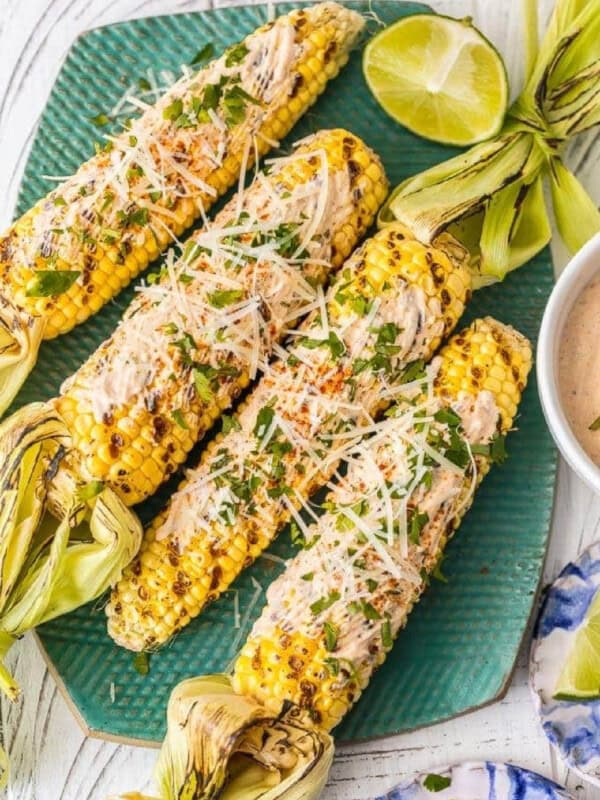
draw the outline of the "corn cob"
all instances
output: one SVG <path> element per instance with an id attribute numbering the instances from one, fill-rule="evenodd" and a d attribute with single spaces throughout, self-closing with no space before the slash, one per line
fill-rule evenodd
<path id="1" fill-rule="evenodd" d="M 242 167 L 249 165 L 290 129 L 343 66 L 364 24 L 360 15 L 328 1 L 282 17 L 262 27 L 198 73 L 180 80 L 124 132 L 109 140 L 106 148 L 87 161 L 76 174 L 43 198 L 2 236 L 0 247 L 0 412 L 6 408 L 35 361 L 39 340 L 65 333 L 101 308 L 236 181 Z"/>
<path id="2" fill-rule="evenodd" d="M 316 286 L 325 280 L 331 267 L 339 266 L 371 223 L 388 187 L 379 159 L 358 139 L 344 130 L 321 131 L 300 144 L 292 156 L 272 162 L 268 176 L 259 176 L 247 191 L 233 199 L 210 225 L 189 240 L 183 257 L 175 264 L 167 260 L 162 276 L 141 291 L 112 337 L 104 343 L 64 386 L 61 395 L 51 403 L 71 432 L 72 448 L 55 481 L 57 495 L 70 496 L 71 490 L 63 490 L 64 471 L 85 481 L 104 481 L 130 505 L 150 495 L 182 461 L 193 445 L 263 366 L 284 331 L 315 299 Z"/>
<path id="3" fill-rule="evenodd" d="M 454 329 L 469 296 L 470 274 L 464 263 L 465 251 L 447 234 L 428 247 L 415 240 L 405 228 L 395 223 L 377 234 L 352 256 L 330 289 L 329 296 L 299 329 L 296 343 L 263 377 L 242 408 L 228 424 L 229 430 L 209 445 L 197 470 L 190 474 L 170 504 L 146 532 L 141 552 L 118 584 L 107 607 L 109 633 L 118 644 L 137 651 L 161 645 L 230 585 L 240 571 L 263 551 L 307 497 L 334 474 L 342 453 L 355 436 L 356 427 L 365 429 L 410 377 L 405 368 L 418 374 L 421 360 L 429 360 L 444 335 Z"/>
<path id="4" fill-rule="evenodd" d="M 375 669 L 383 662 L 406 618 L 424 590 L 446 544 L 471 503 L 476 486 L 488 470 L 499 440 L 511 427 L 531 363 L 531 349 L 525 337 L 490 318 L 484 318 L 453 338 L 434 362 L 424 392 L 415 400 L 403 400 L 368 442 L 357 449 L 356 457 L 348 460 L 348 476 L 329 494 L 325 513 L 308 533 L 317 544 L 299 553 L 267 591 L 267 604 L 235 663 L 233 687 L 236 692 L 261 704 L 271 714 L 289 700 L 305 709 L 320 728 L 328 730 L 335 726 L 359 697 Z M 422 442 L 427 444 L 428 461 Z"/>

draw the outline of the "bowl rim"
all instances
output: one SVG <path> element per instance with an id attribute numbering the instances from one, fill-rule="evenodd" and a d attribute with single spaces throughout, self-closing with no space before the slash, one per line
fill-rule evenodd
<path id="1" fill-rule="evenodd" d="M 579 442 L 572 430 L 565 414 L 561 403 L 557 371 L 558 344 L 568 315 L 584 288 L 596 274 L 600 275 L 600 232 L 589 240 L 571 259 L 559 277 L 549 299 L 543 317 L 538 339 L 536 368 L 539 396 L 546 421 L 555 442 L 570 466 L 593 489 L 600 494 L 600 467 L 595 464 Z"/>

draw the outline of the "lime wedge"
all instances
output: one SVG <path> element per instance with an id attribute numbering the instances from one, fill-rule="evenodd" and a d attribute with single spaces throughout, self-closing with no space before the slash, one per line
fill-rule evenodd
<path id="1" fill-rule="evenodd" d="M 378 102 L 389 115 L 416 134 L 445 144 L 470 145 L 495 135 L 501 128 L 508 100 L 508 82 L 502 58 L 490 43 L 468 20 L 457 20 L 443 16 L 424 14 L 404 18 L 384 29 L 367 44 L 363 57 L 363 70 L 368 85 Z"/>
<path id="2" fill-rule="evenodd" d="M 559 678 L 555 691 L 554 698 L 558 700 L 583 701 L 600 699 L 600 591 L 595 596 L 589 608 L 584 622 L 575 635 L 575 639 Z"/>

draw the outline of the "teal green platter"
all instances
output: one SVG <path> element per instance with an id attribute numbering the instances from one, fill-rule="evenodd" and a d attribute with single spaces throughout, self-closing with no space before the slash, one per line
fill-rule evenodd
<path id="1" fill-rule="evenodd" d="M 449 549 L 444 569 L 448 582 L 434 584 L 414 612 L 388 660 L 338 731 L 339 740 L 355 740 L 391 734 L 438 722 L 495 700 L 506 690 L 536 597 L 548 536 L 556 467 L 555 452 L 542 417 L 533 374 L 509 445 L 510 459 L 504 466 L 495 468 L 481 489 L 474 506 Z M 149 744 L 160 742 L 165 730 L 165 709 L 170 690 L 184 677 L 225 670 L 235 657 L 235 648 L 260 612 L 261 602 L 247 620 L 243 617 L 254 592 L 253 578 L 265 589 L 281 568 L 277 562 L 262 558 L 235 583 L 245 630 L 234 629 L 234 592 L 229 592 L 160 652 L 151 656 L 149 674 L 140 676 L 134 667 L 132 654 L 113 645 L 105 630 L 104 599 L 39 628 L 39 639 L 49 665 L 87 732 L 94 735 Z M 76 41 L 65 60 L 41 120 L 26 168 L 17 211 L 21 214 L 52 186 L 42 175 L 67 175 L 93 152 L 93 142 L 103 133 L 90 119 L 112 107 L 127 87 L 146 75 L 147 68 L 177 71 L 182 63 L 189 63 L 204 44 L 211 41 L 219 51 L 267 19 L 266 6 L 251 6 L 136 20 L 87 32 Z M 382 157 L 392 185 L 457 152 L 420 139 L 398 126 L 374 102 L 362 77 L 360 51 L 282 146 L 322 127 L 343 126 L 364 138 Z M 77 331 L 42 346 L 38 364 L 20 393 L 15 407 L 56 394 L 60 384 L 112 330 L 133 294 L 131 287 Z M 477 292 L 464 321 L 489 313 L 516 326 L 535 341 L 554 276 L 547 250 L 503 283 Z M 352 6 L 366 12 L 370 7 L 386 22 L 427 9 L 419 4 L 388 2 L 355 2 Z M 177 480 L 137 509 L 146 522 L 164 505 Z M 273 554 L 286 558 L 293 552 L 286 530 L 272 547 Z"/>

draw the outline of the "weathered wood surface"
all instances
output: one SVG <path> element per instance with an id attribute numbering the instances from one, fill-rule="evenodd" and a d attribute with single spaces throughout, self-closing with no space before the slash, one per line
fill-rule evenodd
<path id="1" fill-rule="evenodd" d="M 43 663 L 32 637 L 27 637 L 14 651 L 10 663 L 26 692 L 23 702 L 11 708 L 4 700 L 1 706 L 5 745 L 10 752 L 13 776 L 7 795 L 10 800 L 102 800 L 119 791 L 151 789 L 150 775 L 157 751 L 85 739 Z M 416 732 L 339 749 L 324 800 L 367 800 L 412 772 L 466 759 L 509 760 L 565 782 L 584 800 L 600 800 L 600 791 L 567 773 L 547 744 L 535 717 L 527 688 L 526 651 L 522 652 L 509 693 L 503 701 L 459 719 Z M 209 5 L 201 0 L 0 0 L 0 222 L 3 226 L 11 217 L 23 167 L 38 118 L 68 47 L 80 32 L 95 26 L 138 16 L 203 9 Z M 600 536 L 600 503 L 565 466 L 561 465 L 556 497 L 552 540 L 546 566 L 545 581 L 555 575 L 565 562 Z M 523 52 L 521 33 L 521 0 L 432 0 L 431 5 L 442 12 L 458 16 L 470 16 L 504 54 L 514 87 L 519 85 Z M 600 144 L 588 136 L 574 146 L 570 160 L 596 200 L 600 200 Z M 540 0 L 540 19 L 545 20 L 551 8 L 551 0 Z M 564 265 L 565 252 L 556 247 L 555 262 Z"/>

